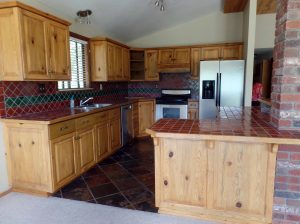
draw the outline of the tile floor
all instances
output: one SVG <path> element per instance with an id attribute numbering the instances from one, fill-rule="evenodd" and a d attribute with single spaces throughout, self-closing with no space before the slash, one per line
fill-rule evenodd
<path id="1" fill-rule="evenodd" d="M 158 212 L 154 205 L 154 149 L 152 139 L 148 138 L 136 140 L 132 143 L 124 147 L 104 161 L 101 162 L 52 196 L 82 201 L 126 208 L 154 212 Z"/>

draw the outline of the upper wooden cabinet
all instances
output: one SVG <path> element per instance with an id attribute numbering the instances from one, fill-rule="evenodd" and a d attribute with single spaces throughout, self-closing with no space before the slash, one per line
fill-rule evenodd
<path id="1" fill-rule="evenodd" d="M 150 81 L 159 81 L 159 75 L 157 67 L 158 55 L 158 51 L 156 50 L 146 50 L 145 53 L 145 80 Z"/>
<path id="2" fill-rule="evenodd" d="M 191 56 L 191 52 L 190 48 L 169 48 L 165 49 L 162 49 L 158 50 L 158 71 L 161 72 L 189 72 L 190 70 L 191 62 L 190 58 Z"/>
<path id="3" fill-rule="evenodd" d="M 42 80 L 70 80 L 70 63 L 69 40 L 69 23 L 18 2 L 9 3 L 0 3 L 0 55 L 4 56 L 0 62 L 0 79 L 4 81 Z"/>
<path id="4" fill-rule="evenodd" d="M 200 61 L 203 60 L 239 60 L 243 59 L 243 45 L 242 43 L 239 43 L 235 44 L 228 44 L 211 46 L 197 47 L 191 49 L 191 78 L 194 79 L 198 79 L 199 77 L 200 65 Z"/>
<path id="5" fill-rule="evenodd" d="M 92 81 L 129 81 L 129 51 L 127 46 L 121 44 L 109 39 L 105 38 L 95 38 L 90 41 L 91 59 L 91 68 L 92 78 L 91 76 Z"/>

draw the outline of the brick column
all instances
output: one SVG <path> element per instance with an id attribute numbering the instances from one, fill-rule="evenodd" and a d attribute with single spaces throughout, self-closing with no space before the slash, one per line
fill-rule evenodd
<path id="1" fill-rule="evenodd" d="M 277 0 L 276 32 L 274 55 L 274 66 L 272 84 L 272 95 L 271 95 L 273 103 L 271 113 L 273 124 L 281 130 L 291 130 L 300 129 L 300 0 Z"/>

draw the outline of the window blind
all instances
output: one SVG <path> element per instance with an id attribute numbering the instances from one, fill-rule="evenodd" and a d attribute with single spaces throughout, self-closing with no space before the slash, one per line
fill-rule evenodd
<path id="1" fill-rule="evenodd" d="M 75 38 L 71 37 L 70 40 L 70 49 L 71 71 L 71 81 L 59 81 L 58 84 L 58 88 L 59 90 L 72 89 L 79 89 L 88 88 L 88 43 L 85 41 Z"/>

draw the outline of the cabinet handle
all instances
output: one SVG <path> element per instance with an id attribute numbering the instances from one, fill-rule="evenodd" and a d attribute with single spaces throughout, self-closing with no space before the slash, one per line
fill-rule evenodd
<path id="1" fill-rule="evenodd" d="M 169 157 L 172 158 L 174 154 L 172 151 L 170 152 L 169 153 Z"/>
<path id="2" fill-rule="evenodd" d="M 164 185 L 167 186 L 168 185 L 168 181 L 166 180 L 164 180 Z"/>
<path id="3" fill-rule="evenodd" d="M 101 70 L 101 68 L 99 66 L 98 69 L 99 73 Z"/>
<path id="4" fill-rule="evenodd" d="M 237 202 L 236 205 L 237 208 L 241 208 L 242 207 L 242 203 L 241 202 Z"/>

